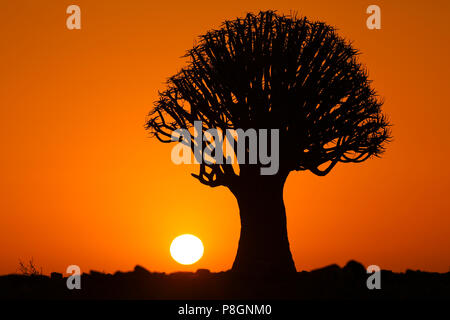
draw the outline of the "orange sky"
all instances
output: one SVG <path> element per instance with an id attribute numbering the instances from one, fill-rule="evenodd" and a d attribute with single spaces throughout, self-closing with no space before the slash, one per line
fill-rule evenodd
<path id="1" fill-rule="evenodd" d="M 194 44 L 195 37 L 229 19 L 244 15 L 248 11 L 275 9 L 282 13 L 293 11 L 334 25 L 362 51 L 361 60 L 368 68 L 374 87 L 385 100 L 384 109 L 393 124 L 394 139 L 383 158 L 356 165 L 338 165 L 330 175 L 321 178 L 305 172 L 291 172 L 285 190 L 289 237 L 297 270 L 308 270 L 333 263 L 344 264 L 349 258 L 401 272 L 407 268 L 446 272 L 450 266 L 450 170 L 447 164 L 450 154 L 450 107 L 448 98 L 450 42 L 447 16 L 450 8 L 449 1 L 263 1 L 99 1 L 10 0 L 0 2 L 0 138 L 1 142 L 0 173 L 0 274 L 17 272 L 18 260 L 32 257 L 45 273 L 64 270 L 70 264 L 78 264 L 84 272 L 92 269 L 109 272 L 132 269 L 136 263 L 155 271 L 193 270 L 203 268 L 219 271 L 231 268 L 239 237 L 239 215 L 236 201 L 227 189 L 204 187 L 188 174 L 194 168 L 174 165 L 170 159 L 171 146 L 149 138 L 143 127 L 146 115 L 167 77 L 175 73 L 185 62 L 179 57 Z M 180 266 L 169 257 L 170 240 L 181 233 L 193 233 L 205 243 L 205 256 L 193 266 Z M 82 31 L 68 31 L 65 25 L 66 9 L 69 4 L 79 4 L 82 14 Z M 371 4 L 379 4 L 382 15 L 382 30 L 367 30 L 365 9 Z"/>

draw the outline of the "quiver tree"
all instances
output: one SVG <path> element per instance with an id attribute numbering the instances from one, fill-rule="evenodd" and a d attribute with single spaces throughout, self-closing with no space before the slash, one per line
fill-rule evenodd
<path id="1" fill-rule="evenodd" d="M 238 272 L 288 273 L 296 271 L 289 247 L 283 198 L 283 187 L 289 172 L 306 170 L 323 177 L 339 163 L 357 163 L 381 154 L 389 137 L 389 124 L 381 110 L 382 103 L 370 85 L 366 70 L 357 60 L 358 52 L 347 42 L 337 35 L 334 28 L 323 23 L 289 16 L 281 16 L 272 11 L 255 14 L 248 14 L 245 18 L 224 22 L 220 29 L 207 32 L 186 55 L 189 62 L 180 72 L 168 79 L 166 90 L 159 93 L 159 99 L 148 116 L 146 128 L 162 142 L 173 142 L 172 134 L 176 129 L 192 128 L 195 121 L 202 121 L 202 131 L 214 128 L 224 131 L 228 129 L 279 129 L 279 171 L 273 175 L 261 175 L 260 169 L 264 164 L 239 163 L 237 167 L 229 163 L 200 163 L 198 174 L 193 174 L 200 182 L 211 187 L 226 186 L 237 198 L 241 220 L 241 231 L 237 255 L 231 270 Z M 207 139 L 201 147 L 211 147 L 212 142 Z"/>

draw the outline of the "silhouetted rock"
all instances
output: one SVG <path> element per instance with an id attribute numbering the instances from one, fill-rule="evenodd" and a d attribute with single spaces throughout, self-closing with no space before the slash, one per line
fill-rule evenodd
<path id="1" fill-rule="evenodd" d="M 94 277 L 99 276 L 103 276 L 106 274 L 95 270 L 90 270 L 89 275 Z"/>
<path id="2" fill-rule="evenodd" d="M 367 279 L 367 272 L 364 266 L 360 263 L 353 260 L 351 260 L 346 264 L 342 270 L 347 283 L 352 282 L 358 285 L 358 284 L 365 285 L 364 281 L 362 280 Z"/>
<path id="3" fill-rule="evenodd" d="M 51 279 L 57 280 L 61 280 L 63 277 L 64 276 L 60 273 L 56 272 L 52 272 L 51 275 Z"/>
<path id="4" fill-rule="evenodd" d="M 145 276 L 149 276 L 151 273 L 146 269 L 138 265 L 136 265 L 134 269 L 134 273 L 138 275 Z"/>
<path id="5" fill-rule="evenodd" d="M 212 274 L 211 273 L 209 269 L 199 269 L 196 271 L 196 275 L 198 275 L 200 277 L 208 277 Z"/>
<path id="6" fill-rule="evenodd" d="M 364 266 L 360 263 L 353 260 L 351 260 L 344 266 L 343 271 L 346 273 L 351 274 L 358 277 L 364 276 L 366 274 L 366 270 Z"/>

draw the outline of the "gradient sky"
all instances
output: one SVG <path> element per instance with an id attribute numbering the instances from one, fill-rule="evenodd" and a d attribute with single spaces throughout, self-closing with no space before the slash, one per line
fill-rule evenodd
<path id="1" fill-rule="evenodd" d="M 297 270 L 309 270 L 333 263 L 344 264 L 351 259 L 397 271 L 412 269 L 447 272 L 450 266 L 450 170 L 448 166 L 450 137 L 449 68 L 450 47 L 448 14 L 450 7 L 449 1 L 272 1 L 140 1 L 136 0 L 92 1 L 9 0 L 0 2 L 0 215 L 0 274 L 16 272 L 19 259 L 26 260 L 32 257 L 45 273 L 64 272 L 67 265 L 76 264 L 84 271 L 94 270 L 110 272 L 132 269 L 136 263 L 155 271 L 193 270 L 203 268 L 219 271 L 231 268 L 237 248 L 240 224 L 236 200 L 227 189 L 205 187 L 188 174 L 196 168 L 174 165 L 170 159 L 171 146 L 149 138 L 143 127 L 146 115 L 166 79 L 182 67 L 185 61 L 181 57 L 194 43 L 197 36 L 219 26 L 221 21 L 261 10 L 274 9 L 287 14 L 293 11 L 333 25 L 362 52 L 359 60 L 367 66 L 374 87 L 385 100 L 384 110 L 393 124 L 394 139 L 383 158 L 370 160 L 362 164 L 340 164 L 325 178 L 305 172 L 291 172 L 285 188 L 289 238 Z M 193 266 L 180 266 L 169 255 L 170 240 L 183 233 L 192 233 L 201 238 L 205 246 L 205 256 Z M 370 3 L 381 6 L 382 30 L 367 30 L 365 10 Z M 74 3 L 81 7 L 82 30 L 66 30 L 66 7 Z"/>

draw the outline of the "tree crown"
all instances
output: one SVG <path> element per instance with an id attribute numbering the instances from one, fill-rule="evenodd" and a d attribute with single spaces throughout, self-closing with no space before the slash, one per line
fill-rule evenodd
<path id="1" fill-rule="evenodd" d="M 202 121 L 204 131 L 213 128 L 225 129 L 272 128 L 280 129 L 280 164 L 281 174 L 294 170 L 308 170 L 318 175 L 326 175 L 339 162 L 361 162 L 373 156 L 380 156 L 384 150 L 384 145 L 390 139 L 389 123 L 381 111 L 382 102 L 372 88 L 366 69 L 357 61 L 358 51 L 336 33 L 334 28 L 322 22 L 312 22 L 304 17 L 281 16 L 271 10 L 230 21 L 225 21 L 219 29 L 210 31 L 200 37 L 198 43 L 185 54 L 189 61 L 186 67 L 167 80 L 167 89 L 159 93 L 159 98 L 147 119 L 146 128 L 162 142 L 172 142 L 171 133 L 179 128 L 191 128 L 195 121 Z M 212 186 L 229 184 L 238 175 L 230 164 L 200 164 L 200 174 L 194 176 L 203 183 Z M 239 165 L 241 174 L 245 172 L 246 166 Z"/>

